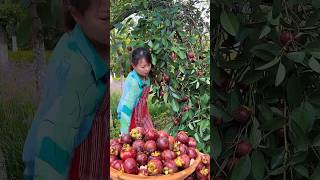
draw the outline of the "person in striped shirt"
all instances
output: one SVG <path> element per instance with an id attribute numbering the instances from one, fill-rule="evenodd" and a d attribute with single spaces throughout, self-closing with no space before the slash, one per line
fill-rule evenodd
<path id="1" fill-rule="evenodd" d="M 150 89 L 150 81 L 149 74 L 151 70 L 152 66 L 152 57 L 150 52 L 146 48 L 140 47 L 135 49 L 132 53 L 131 66 L 132 64 L 132 71 L 128 75 L 125 81 L 124 88 L 118 106 L 117 110 L 118 118 L 120 122 L 120 130 L 121 134 L 128 133 L 131 129 L 136 127 L 153 128 L 153 124 L 148 110 L 147 101 L 148 96 Z"/>

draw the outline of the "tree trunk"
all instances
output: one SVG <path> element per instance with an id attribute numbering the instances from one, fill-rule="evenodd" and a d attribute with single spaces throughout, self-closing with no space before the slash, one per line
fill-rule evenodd
<path id="1" fill-rule="evenodd" d="M 12 51 L 15 52 L 18 50 L 17 40 L 16 35 L 16 26 L 13 27 L 12 40 Z"/>
<path id="2" fill-rule="evenodd" d="M 1 72 L 5 73 L 7 70 L 9 61 L 8 60 L 8 48 L 6 34 L 4 27 L 0 25 L 0 72 Z"/>
<path id="3" fill-rule="evenodd" d="M 38 97 L 36 97 L 36 102 L 39 102 L 41 95 L 42 82 L 43 80 L 45 69 L 45 54 L 44 39 L 42 29 L 42 25 L 40 17 L 38 16 L 37 9 L 37 3 L 33 2 L 32 3 L 30 9 L 31 16 L 33 20 L 32 23 L 32 36 L 33 52 L 35 60 L 34 63 L 34 70 L 36 78 L 36 90 L 38 94 Z"/>
<path id="4" fill-rule="evenodd" d="M 120 75 L 120 84 L 121 90 L 123 90 L 123 86 L 124 76 L 124 71 L 122 66 L 121 64 Z"/>
<path id="5" fill-rule="evenodd" d="M 113 123 L 112 112 L 110 108 L 110 129 L 115 127 L 113 127 Z"/>

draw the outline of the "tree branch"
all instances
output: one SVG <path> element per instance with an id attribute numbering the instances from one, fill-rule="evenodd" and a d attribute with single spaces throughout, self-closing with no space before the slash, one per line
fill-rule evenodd
<path id="1" fill-rule="evenodd" d="M 142 5 L 138 6 L 134 6 L 132 7 L 130 6 L 122 11 L 124 12 L 120 14 L 111 24 L 110 30 L 111 30 L 116 27 L 115 26 L 115 25 L 121 22 L 131 15 L 139 12 L 143 10 L 144 10 L 144 6 Z M 150 0 L 147 6 L 147 9 L 151 9 L 163 6 L 167 7 L 171 5 L 169 2 L 165 1 L 154 0 Z"/>

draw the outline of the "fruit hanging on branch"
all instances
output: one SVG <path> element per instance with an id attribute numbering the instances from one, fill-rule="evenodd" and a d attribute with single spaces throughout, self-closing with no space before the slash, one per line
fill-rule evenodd
<path id="1" fill-rule="evenodd" d="M 236 155 L 239 157 L 241 157 L 251 153 L 252 151 L 252 145 L 249 143 L 243 140 L 239 142 L 236 147 Z"/>
<path id="2" fill-rule="evenodd" d="M 171 60 L 173 60 L 175 62 L 177 58 L 177 56 L 175 52 L 172 52 L 170 58 L 171 56 Z"/>
<path id="3" fill-rule="evenodd" d="M 234 111 L 232 115 L 234 120 L 242 124 L 246 124 L 250 119 L 251 115 L 251 110 L 247 107 L 243 105 L 241 106 Z"/>
<path id="4" fill-rule="evenodd" d="M 280 39 L 280 43 L 284 46 L 285 46 L 293 42 L 294 42 L 295 38 L 295 36 L 292 32 L 286 31 L 282 31 L 279 38 Z"/>
<path id="5" fill-rule="evenodd" d="M 194 53 L 190 51 L 190 52 L 187 53 L 187 58 L 190 59 L 188 60 L 192 62 L 196 61 L 196 57 Z"/>

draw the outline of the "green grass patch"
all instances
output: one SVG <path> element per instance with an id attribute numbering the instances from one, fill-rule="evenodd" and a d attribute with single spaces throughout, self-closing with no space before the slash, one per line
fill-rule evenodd
<path id="1" fill-rule="evenodd" d="M 2 138 L 0 142 L 0 148 L 3 154 L 6 163 L 6 167 L 8 179 L 23 179 L 24 163 L 23 165 L 22 156 L 23 148 L 29 125 L 27 123 L 33 116 L 35 111 L 35 107 L 32 102 L 19 97 L 15 97 L 10 99 L 5 100 L 1 99 L 0 102 L 0 137 Z"/>
<path id="2" fill-rule="evenodd" d="M 17 52 L 9 51 L 9 60 L 14 61 L 12 62 L 17 62 L 21 63 L 22 62 L 32 63 L 34 62 L 34 58 L 33 51 L 31 50 L 23 50 L 19 51 L 15 51 Z M 52 53 L 52 51 L 45 51 L 45 57 L 46 63 L 48 62 L 50 57 Z"/>

